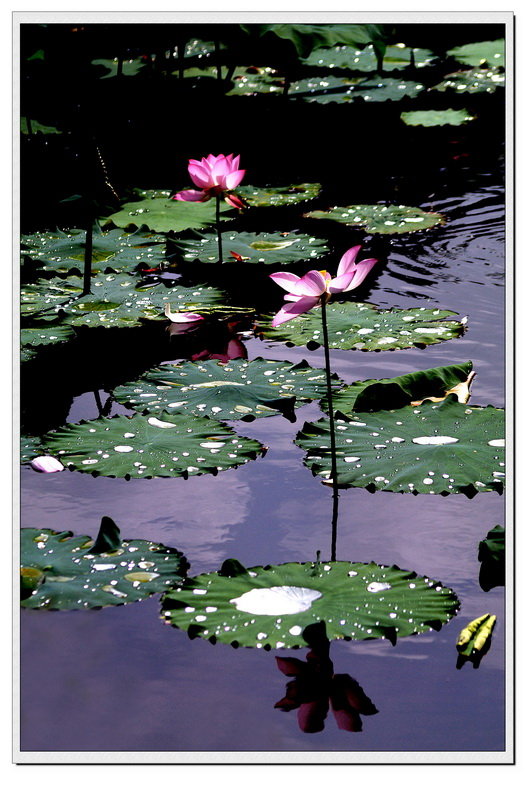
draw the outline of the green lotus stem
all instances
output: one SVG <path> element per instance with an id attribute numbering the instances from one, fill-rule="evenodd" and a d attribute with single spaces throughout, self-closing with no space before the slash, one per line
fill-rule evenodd
<path id="1" fill-rule="evenodd" d="M 330 428 L 331 472 L 333 496 L 332 520 L 331 560 L 336 561 L 337 522 L 338 516 L 339 492 L 338 488 L 334 417 L 332 397 L 331 374 L 329 352 L 327 319 L 326 314 L 326 298 L 322 296 L 321 303 L 321 307 L 325 364 L 327 387 L 327 397 Z"/>
<path id="2" fill-rule="evenodd" d="M 223 263 L 222 242 L 220 220 L 220 195 L 216 195 L 216 222 L 218 245 L 218 263 Z"/>
<path id="3" fill-rule="evenodd" d="M 92 251 L 93 229 L 93 224 L 90 220 L 86 229 L 86 234 L 84 258 L 84 266 L 83 289 L 82 295 L 86 295 L 90 294 L 92 267 Z"/>

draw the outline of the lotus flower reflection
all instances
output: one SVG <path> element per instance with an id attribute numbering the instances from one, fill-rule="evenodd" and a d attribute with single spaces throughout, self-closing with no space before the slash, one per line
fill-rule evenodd
<path id="1" fill-rule="evenodd" d="M 276 314 L 272 322 L 273 328 L 309 311 L 320 303 L 321 299 L 328 301 L 331 295 L 350 291 L 358 287 L 364 280 L 378 260 L 370 258 L 356 264 L 355 260 L 362 246 L 357 245 L 351 248 L 343 255 L 338 266 L 336 277 L 332 277 L 327 271 L 311 270 L 301 278 L 292 273 L 284 272 L 269 275 L 277 284 L 288 292 L 284 297 L 286 301 L 293 302 L 286 305 Z"/>
<path id="2" fill-rule="evenodd" d="M 240 156 L 219 154 L 217 157 L 211 154 L 199 161 L 194 159 L 189 159 L 188 171 L 193 183 L 201 190 L 184 190 L 175 194 L 173 199 L 181 201 L 189 201 L 204 202 L 209 200 L 213 197 L 220 197 L 224 195 L 225 201 L 234 208 L 244 208 L 244 203 L 235 195 L 230 192 L 239 185 L 245 174 L 245 170 L 239 170 Z"/>

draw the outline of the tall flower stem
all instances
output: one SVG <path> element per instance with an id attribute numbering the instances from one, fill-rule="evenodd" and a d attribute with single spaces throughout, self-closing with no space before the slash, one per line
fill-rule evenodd
<path id="1" fill-rule="evenodd" d="M 339 495 L 337 471 L 334 416 L 332 396 L 331 374 L 328 338 L 328 331 L 326 311 L 326 299 L 324 296 L 321 301 L 324 354 L 325 358 L 325 366 L 327 386 L 327 398 L 330 429 L 331 469 L 332 491 L 333 492 L 332 521 L 331 561 L 336 561 L 337 522 L 338 516 Z"/>
<path id="2" fill-rule="evenodd" d="M 216 222 L 218 245 L 218 262 L 221 263 L 223 262 L 222 244 L 221 228 L 220 223 L 220 196 L 216 194 Z"/>

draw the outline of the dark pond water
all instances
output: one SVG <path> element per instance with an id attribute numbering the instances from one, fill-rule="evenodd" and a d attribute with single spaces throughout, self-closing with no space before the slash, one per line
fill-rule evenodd
<path id="1" fill-rule="evenodd" d="M 323 731 L 309 735 L 299 728 L 296 710 L 285 714 L 273 705 L 284 696 L 287 679 L 276 667 L 275 654 L 304 658 L 306 651 L 237 649 L 190 638 L 160 622 L 158 596 L 139 604 L 93 611 L 54 613 L 24 610 L 21 621 L 21 748 L 27 751 L 143 751 L 147 752 L 266 751 L 369 753 L 394 752 L 499 752 L 505 747 L 505 593 L 501 586 L 486 593 L 479 587 L 478 543 L 496 523 L 504 525 L 504 498 L 494 493 L 479 494 L 471 500 L 463 496 L 402 495 L 354 489 L 341 492 L 337 559 L 393 564 L 425 574 L 454 589 L 462 603 L 459 615 L 440 631 L 400 640 L 395 647 L 384 641 L 331 643 L 335 673 L 351 675 L 376 707 L 376 714 L 362 716 L 362 731 L 341 731 L 329 712 Z M 302 423 L 321 416 L 317 403 L 303 406 L 294 425 L 278 416 L 235 425 L 240 434 L 256 438 L 270 447 L 265 457 L 214 477 L 125 481 L 74 473 L 43 475 L 22 468 L 22 525 L 94 534 L 103 514 L 114 518 L 126 538 L 145 538 L 178 547 L 189 558 L 192 574 L 217 570 L 225 558 L 234 557 L 247 566 L 314 559 L 317 551 L 329 559 L 331 535 L 331 493 L 302 465 L 302 452 L 292 442 Z M 448 224 L 423 235 L 391 241 L 379 276 L 364 299 L 383 306 L 435 305 L 469 315 L 469 330 L 462 338 L 425 348 L 382 353 L 332 352 L 333 371 L 346 381 L 399 375 L 409 371 L 471 360 L 476 371 L 472 403 L 503 406 L 505 377 L 504 196 L 500 172 L 464 179 L 463 187 L 436 189 L 429 207 L 447 214 Z M 476 671 L 470 663 L 457 670 L 455 640 L 465 623 L 487 611 L 498 616 L 491 648 Z M 323 366 L 322 353 L 251 339 L 246 342 L 249 357 L 288 359 Z M 98 416 L 94 395 L 88 391 L 74 398 L 68 421 Z"/>

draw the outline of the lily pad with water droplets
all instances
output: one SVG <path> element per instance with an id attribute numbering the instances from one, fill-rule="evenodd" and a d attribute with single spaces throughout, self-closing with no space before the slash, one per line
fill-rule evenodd
<path id="1" fill-rule="evenodd" d="M 23 348 L 31 347 L 44 346 L 64 343 L 71 340 L 75 337 L 75 331 L 71 326 L 65 325 L 53 325 L 51 326 L 44 326 L 36 328 L 22 328 L 20 334 L 20 341 Z"/>
<path id="2" fill-rule="evenodd" d="M 94 231 L 93 238 L 92 273 L 132 271 L 139 266 L 148 267 L 158 265 L 165 259 L 166 245 L 165 237 L 148 233 L 127 233 L 120 229 L 114 229 L 106 232 Z M 75 228 L 64 231 L 40 232 L 22 236 L 23 254 L 43 270 L 66 274 L 83 272 L 86 234 L 84 230 Z"/>
<path id="3" fill-rule="evenodd" d="M 247 96 L 251 95 L 275 93 L 282 94 L 285 84 L 285 79 L 278 71 L 270 67 L 255 67 L 236 68 L 232 80 L 233 86 L 226 95 L 231 96 Z"/>
<path id="4" fill-rule="evenodd" d="M 477 66 L 487 65 L 493 68 L 505 66 L 505 42 L 504 38 L 496 40 L 471 43 L 456 47 L 446 52 L 447 56 L 455 58 L 460 63 L 476 67 Z"/>
<path id="5" fill-rule="evenodd" d="M 250 264 L 288 264 L 305 260 L 316 260 L 330 252 L 326 240 L 294 232 L 282 233 L 231 233 L 225 230 L 222 234 L 223 262 Z M 177 239 L 174 244 L 177 255 L 188 261 L 198 260 L 203 263 L 217 263 L 219 258 L 217 237 L 215 233 L 199 235 L 195 238 Z"/>
<path id="6" fill-rule="evenodd" d="M 294 563 L 245 569 L 238 562 L 225 561 L 221 571 L 187 579 L 183 586 L 166 592 L 162 599 L 162 615 L 171 625 L 188 631 L 190 637 L 201 637 L 238 646 L 265 648 L 296 648 L 308 645 L 304 634 L 309 626 L 325 622 L 327 639 L 365 640 L 370 639 L 388 639 L 395 643 L 395 639 L 439 628 L 457 613 L 459 602 L 454 593 L 437 582 L 397 567 L 340 561 L 321 563 Z"/>
<path id="7" fill-rule="evenodd" d="M 122 415 L 67 425 L 42 437 L 42 441 L 47 453 L 53 454 L 69 469 L 92 474 L 130 479 L 203 475 L 229 469 L 244 464 L 263 452 L 264 448 L 258 441 L 243 437 L 218 421 L 185 413 L 162 413 L 155 416 L 136 414 L 131 417 Z"/>
<path id="8" fill-rule="evenodd" d="M 332 103 L 349 103 L 357 99 L 367 102 L 399 101 L 405 98 L 414 98 L 424 89 L 424 85 L 417 82 L 389 77 L 376 76 L 365 79 L 361 78 L 353 79 L 328 76 L 329 77 L 314 77 L 301 80 L 292 84 L 289 93 L 290 97 L 323 104 Z"/>
<path id="9" fill-rule="evenodd" d="M 439 403 L 426 402 L 419 406 L 350 415 L 340 414 L 335 426 L 338 482 L 340 486 L 364 487 L 373 492 L 377 490 L 401 492 L 440 494 L 463 493 L 470 497 L 479 492 L 502 491 L 504 482 L 505 411 L 491 406 L 479 407 L 459 404 L 452 395 Z M 307 453 L 304 461 L 314 474 L 329 482 L 331 474 L 329 419 L 322 419 L 314 423 L 306 423 L 294 442 Z"/>
<path id="10" fill-rule="evenodd" d="M 442 92 L 450 89 L 458 93 L 494 93 L 498 87 L 503 87 L 505 83 L 505 76 L 501 71 L 495 68 L 475 68 L 468 70 L 463 70 L 451 73 L 445 76 L 442 81 L 430 89 Z"/>
<path id="11" fill-rule="evenodd" d="M 459 126 L 474 120 L 475 116 L 472 115 L 465 109 L 456 110 L 452 109 L 444 110 L 430 110 L 407 112 L 401 113 L 401 119 L 406 125 L 413 126 L 433 127 L 446 125 Z"/>
<path id="12" fill-rule="evenodd" d="M 43 453 L 42 446 L 39 438 L 34 436 L 26 436 L 22 435 L 20 438 L 20 464 L 26 464 Z"/>
<path id="13" fill-rule="evenodd" d="M 189 565 L 180 551 L 146 540 L 120 540 L 118 529 L 110 518 L 104 517 L 97 541 L 88 536 L 74 536 L 71 531 L 59 532 L 47 529 L 21 528 L 21 565 L 22 607 L 56 610 L 73 610 L 126 604 L 139 601 L 181 583 Z M 110 527 L 117 538 L 101 542 L 101 537 Z"/>
<path id="14" fill-rule="evenodd" d="M 197 312 L 201 309 L 218 304 L 224 298 L 220 290 L 206 286 L 184 287 L 180 286 L 166 287 L 161 281 L 153 287 L 137 289 L 137 279 L 125 274 L 100 274 L 91 280 L 91 294 L 82 297 L 83 281 L 76 276 L 64 279 L 41 280 L 21 288 L 21 313 L 45 320 L 55 319 L 60 312 L 67 324 L 75 325 L 128 327 L 140 325 L 142 319 L 164 319 L 164 307 L 170 303 L 172 311 Z"/>
<path id="15" fill-rule="evenodd" d="M 321 184 L 317 183 L 305 183 L 279 187 L 274 187 L 240 186 L 234 192 L 247 203 L 248 207 L 265 207 L 272 206 L 279 207 L 297 204 L 318 197 L 321 191 Z"/>
<path id="16" fill-rule="evenodd" d="M 173 193 L 169 190 L 136 190 L 138 200 L 124 204 L 119 211 L 107 217 L 104 222 L 105 226 L 114 225 L 123 229 L 135 228 L 139 229 L 144 227 L 154 232 L 166 233 L 171 232 L 177 233 L 190 228 L 196 229 L 215 224 L 215 199 L 204 202 L 188 202 L 171 199 Z M 234 218 L 234 212 L 223 202 L 221 208 L 221 222 Z"/>
<path id="17" fill-rule="evenodd" d="M 371 303 L 347 302 L 327 304 L 327 315 L 329 347 L 335 349 L 373 351 L 426 346 L 461 336 L 466 328 L 462 322 L 450 318 L 459 316 L 455 312 L 438 309 L 419 308 L 403 309 L 382 309 Z M 323 344 L 321 308 L 317 307 L 309 312 L 283 324 L 276 328 L 272 328 L 269 321 L 260 323 L 259 332 L 265 339 L 284 342 L 292 346 L 305 346 L 313 351 Z"/>
<path id="18" fill-rule="evenodd" d="M 401 205 L 358 205 L 342 206 L 335 206 L 326 210 L 317 210 L 303 214 L 307 218 L 329 220 L 358 228 L 362 227 L 368 234 L 398 234 L 425 230 L 445 222 L 445 216 L 436 212 L 429 212 L 416 207 Z"/>
<path id="19" fill-rule="evenodd" d="M 241 419 L 250 420 L 282 413 L 295 422 L 294 406 L 323 396 L 326 392 L 326 376 L 324 370 L 311 368 L 305 360 L 295 365 L 289 362 L 258 358 L 250 361 L 235 359 L 225 364 L 212 360 L 197 363 L 187 362 L 176 365 L 165 365 L 148 371 L 138 380 L 116 388 L 113 392 L 115 399 L 139 411 L 157 412 L 164 410 L 169 412 L 182 411 L 224 420 Z M 343 383 L 333 374 L 332 387 L 337 388 Z"/>
<path id="20" fill-rule="evenodd" d="M 466 386 L 467 381 L 472 374 L 472 361 L 464 363 L 414 372 L 393 378 L 358 381 L 344 387 L 334 394 L 332 399 L 333 407 L 344 414 L 375 411 L 403 407 L 431 397 L 442 398 L 459 384 Z M 328 404 L 325 397 L 320 404 L 323 411 L 328 412 Z M 458 398 L 460 402 L 468 402 L 468 397 Z"/>
<path id="21" fill-rule="evenodd" d="M 377 61 L 372 44 L 362 49 L 358 49 L 348 46 L 337 46 L 314 50 L 308 58 L 303 61 L 305 65 L 313 67 L 320 66 L 324 68 L 344 68 L 366 72 L 377 72 Z M 386 47 L 383 59 L 383 71 L 392 71 L 405 68 L 411 64 L 412 56 L 416 68 L 421 68 L 430 64 L 435 60 L 435 56 L 430 50 L 418 48 L 410 48 L 401 43 Z"/>

